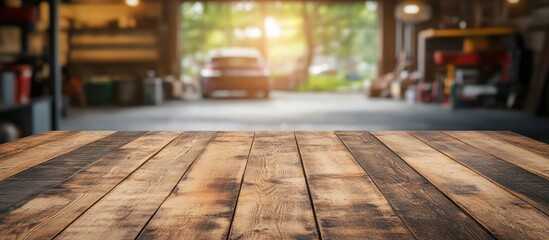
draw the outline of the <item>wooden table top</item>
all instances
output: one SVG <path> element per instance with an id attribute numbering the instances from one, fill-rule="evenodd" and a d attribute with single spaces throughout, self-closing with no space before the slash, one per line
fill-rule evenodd
<path id="1" fill-rule="evenodd" d="M 273 239 L 494 239 L 546 239 L 549 234 L 549 145 L 509 132 L 418 132 L 381 131 L 377 132 L 47 132 L 0 146 L 0 239 L 7 239 L 133 239 L 137 238 L 186 239 L 268 238 Z"/>

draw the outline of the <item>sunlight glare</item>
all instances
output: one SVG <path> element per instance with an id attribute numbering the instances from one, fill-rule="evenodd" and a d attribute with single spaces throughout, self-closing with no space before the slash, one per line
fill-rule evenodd
<path id="1" fill-rule="evenodd" d="M 265 27 L 267 35 L 267 37 L 272 38 L 276 38 L 280 37 L 281 33 L 281 29 L 279 25 L 276 20 L 272 17 L 267 17 L 265 20 Z"/>
<path id="2" fill-rule="evenodd" d="M 260 37 L 261 37 L 262 34 L 260 29 L 259 28 L 250 26 L 245 29 L 245 33 L 248 38 L 256 39 Z"/>

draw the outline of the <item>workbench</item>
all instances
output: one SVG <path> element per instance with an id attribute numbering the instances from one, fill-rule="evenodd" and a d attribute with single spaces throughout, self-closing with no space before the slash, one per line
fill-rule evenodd
<path id="1" fill-rule="evenodd" d="M 72 132 L 58 131 L 39 134 L 0 146 L 0 239 L 9 239 L 248 239 L 252 238 L 267 239 L 546 239 L 549 234 L 549 145 L 509 132 L 436 131 L 416 132 L 394 131 L 316 132 L 118 132 L 110 131 Z"/>

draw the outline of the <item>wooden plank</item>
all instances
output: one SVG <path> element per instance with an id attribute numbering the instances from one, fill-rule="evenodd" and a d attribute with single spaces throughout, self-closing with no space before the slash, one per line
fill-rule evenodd
<path id="1" fill-rule="evenodd" d="M 485 132 L 480 132 L 494 138 L 506 141 L 516 146 L 518 146 L 527 150 L 535 153 L 549 159 L 549 145 L 539 141 L 508 131 L 487 131 Z"/>
<path id="2" fill-rule="evenodd" d="M 79 216 L 156 153 L 181 133 L 175 132 L 151 132 L 135 140 L 116 151 L 107 155 L 75 175 L 57 187 L 49 189 L 20 207 L 2 216 L 0 224 L 0 235 L 5 239 L 49 239 L 54 237 Z"/>
<path id="3" fill-rule="evenodd" d="M 250 132 L 221 132 L 211 141 L 202 154 L 194 163 L 186 174 L 182 178 L 168 198 L 164 202 L 138 238 L 151 239 L 223 239 L 227 238 L 231 221 L 238 196 L 245 167 L 252 143 L 254 134 Z"/>
<path id="4" fill-rule="evenodd" d="M 545 239 L 549 232 L 549 218 L 542 212 L 473 171 L 444 155 L 406 132 L 373 132 L 374 135 L 412 167 L 426 178 L 451 199 L 486 228 L 499 239 Z"/>
<path id="5" fill-rule="evenodd" d="M 213 136 L 215 132 L 185 132 L 132 174 L 64 230 L 56 239 L 73 239 L 77 238 L 92 239 L 135 239 L 150 218 L 170 193 L 191 164 L 203 150 Z"/>
<path id="6" fill-rule="evenodd" d="M 412 235 L 401 220 L 393 210 L 383 195 L 333 132 L 295 132 L 310 192 L 322 238 L 327 239 L 355 239 L 360 238 L 383 239 L 414 239 Z"/>
<path id="7" fill-rule="evenodd" d="M 294 135 L 292 132 L 258 132 L 255 136 L 253 145 L 246 169 L 230 234 L 230 239 L 318 239 L 313 212 Z"/>
<path id="8" fill-rule="evenodd" d="M 121 147 L 136 138 L 147 132 L 117 132 L 65 154 L 14 175 L 0 182 L 0 214 L 3 214 L 25 203 L 45 190 L 61 183 L 65 180 L 92 163 L 109 153 Z"/>
<path id="9" fill-rule="evenodd" d="M 547 180 L 537 175 L 531 173 L 523 169 L 475 148 L 465 143 L 440 132 L 412 132 L 411 134 L 463 165 L 481 174 L 501 186 L 510 191 L 515 195 L 539 209 L 549 215 L 549 189 Z"/>
<path id="10" fill-rule="evenodd" d="M 101 132 L 83 132 L 77 133 L 66 138 L 55 141 L 32 148 L 32 151 L 25 151 L 0 159 L 0 181 L 5 179 L 8 177 L 34 166 L 47 161 L 55 157 L 72 151 L 78 148 L 114 133 L 111 131 L 103 131 Z"/>
<path id="11" fill-rule="evenodd" d="M 507 142 L 490 137 L 479 132 L 465 131 L 445 131 L 445 133 L 466 143 L 481 150 L 491 154 L 499 158 L 509 162 L 547 179 L 549 179 L 549 159 L 514 145 Z"/>
<path id="12" fill-rule="evenodd" d="M 0 159 L 18 153 L 36 146 L 40 145 L 60 139 L 64 138 L 76 133 L 77 132 L 57 131 L 50 131 L 19 139 L 13 142 L 8 143 L 0 144 Z"/>
<path id="13" fill-rule="evenodd" d="M 355 158 L 376 184 L 409 229 L 417 239 L 491 239 L 492 237 L 480 226 L 451 202 L 431 184 L 368 132 L 337 132 L 337 134 Z"/>

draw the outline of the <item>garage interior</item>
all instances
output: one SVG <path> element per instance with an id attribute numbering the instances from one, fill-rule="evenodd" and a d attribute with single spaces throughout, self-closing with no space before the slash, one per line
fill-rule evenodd
<path id="1" fill-rule="evenodd" d="M 509 130 L 549 143 L 549 16 L 549 0 L 464 0 L 292 1 L 199 1 L 165 0 L 0 0 L 0 143 L 51 130 Z M 265 99 L 226 95 L 204 100 L 200 96 L 199 72 L 207 53 L 215 47 L 234 47 L 242 45 L 258 49 L 270 64 L 272 93 Z M 244 16 L 246 11 L 256 15 L 255 22 L 223 26 L 225 36 L 237 36 L 240 29 L 252 39 L 237 41 L 224 38 L 214 43 L 190 38 L 192 32 L 202 36 L 215 28 L 207 25 L 190 28 L 188 12 L 199 7 L 204 20 L 208 9 L 229 8 L 233 19 Z M 291 47 L 292 43 L 281 41 L 275 47 L 269 38 L 267 22 L 272 25 L 276 18 L 282 35 L 287 34 L 284 20 L 298 18 L 294 31 L 300 34 L 297 54 Z M 343 53 L 335 51 L 351 44 L 345 41 L 345 31 L 331 33 L 325 42 L 321 32 L 335 27 L 375 33 L 371 35 L 356 35 L 359 41 Z M 375 18 L 369 22 L 359 22 L 358 12 L 351 12 L 335 21 L 330 14 L 340 8 L 345 8 L 375 12 Z M 364 67 L 345 68 L 341 59 L 349 59 L 349 55 L 358 56 L 356 65 Z M 330 87 L 315 85 L 315 78 L 325 80 Z M 332 52 L 325 50 L 330 46 L 336 46 Z M 251 29 L 246 25 L 257 26 L 257 30 Z M 326 70 L 316 70 L 327 65 Z"/>

